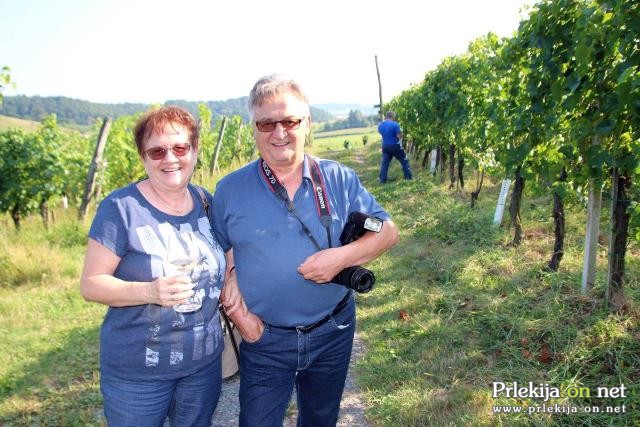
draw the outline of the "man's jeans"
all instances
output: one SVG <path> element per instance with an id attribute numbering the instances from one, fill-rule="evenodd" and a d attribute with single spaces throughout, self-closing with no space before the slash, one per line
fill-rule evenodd
<path id="1" fill-rule="evenodd" d="M 114 378 L 101 377 L 101 389 L 104 399 L 104 412 L 110 426 L 137 426 L 162 427 L 168 415 L 171 426 L 196 426 L 209 427 L 220 395 L 221 387 L 221 359 L 219 356 L 215 362 L 192 374 L 178 379 L 170 380 L 131 381 Z"/>
<path id="2" fill-rule="evenodd" d="M 338 418 L 340 403 L 349 363 L 355 329 L 355 303 L 352 295 L 347 306 L 322 325 L 308 332 L 280 328 L 266 324 L 263 334 L 259 340 L 253 343 L 241 342 L 240 370 L 241 374 L 240 393 L 240 426 L 251 427 L 282 426 L 286 409 L 295 383 L 296 388 L 298 409 L 298 426 L 335 426 Z"/>
<path id="3" fill-rule="evenodd" d="M 387 179 L 387 174 L 390 163 L 393 157 L 395 157 L 401 163 L 405 180 L 406 179 L 412 179 L 412 174 L 406 154 L 403 148 L 399 145 L 392 146 L 382 146 L 382 159 L 379 179 L 381 183 L 386 183 Z"/>

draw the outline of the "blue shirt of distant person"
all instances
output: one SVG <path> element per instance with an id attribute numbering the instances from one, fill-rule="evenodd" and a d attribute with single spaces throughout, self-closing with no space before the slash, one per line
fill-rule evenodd
<path id="1" fill-rule="evenodd" d="M 396 158 L 401 164 L 404 176 L 404 179 L 412 179 L 412 174 L 406 154 L 402 146 L 402 140 L 403 134 L 400 126 L 397 122 L 395 112 L 387 111 L 385 120 L 380 123 L 378 127 L 378 131 L 382 137 L 382 158 L 379 179 L 380 183 L 386 183 L 387 179 L 388 171 L 392 158 Z"/>

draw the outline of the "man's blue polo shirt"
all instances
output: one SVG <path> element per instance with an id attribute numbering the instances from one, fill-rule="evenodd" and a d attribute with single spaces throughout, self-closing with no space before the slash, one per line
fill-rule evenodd
<path id="1" fill-rule="evenodd" d="M 398 123 L 392 120 L 387 119 L 379 123 L 378 130 L 382 137 L 382 143 L 383 147 L 390 147 L 399 145 L 399 141 L 397 135 L 401 133 L 401 129 Z"/>
<path id="2" fill-rule="evenodd" d="M 270 189 L 259 169 L 259 161 L 255 161 L 223 178 L 218 184 L 213 200 L 214 231 L 217 239 L 225 252 L 233 248 L 235 263 L 239 286 L 249 309 L 269 324 L 287 327 L 309 325 L 328 315 L 349 290 L 344 286 L 333 284 L 320 284 L 304 279 L 297 271 L 298 266 L 317 251 L 310 239 L 302 230 L 302 226 Z M 334 161 L 316 159 L 322 174 L 328 196 L 333 221 L 330 228 L 332 247 L 340 246 L 339 237 L 350 212 L 361 211 L 388 221 L 391 217 L 379 206 L 375 199 L 363 186 L 353 170 Z M 323 249 L 328 247 L 327 231 L 320 222 L 316 208 L 307 155 L 305 156 L 302 184 L 295 194 L 293 202 L 297 214 Z"/>

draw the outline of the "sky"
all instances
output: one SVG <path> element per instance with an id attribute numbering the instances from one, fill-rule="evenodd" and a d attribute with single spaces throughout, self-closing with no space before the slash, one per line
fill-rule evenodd
<path id="1" fill-rule="evenodd" d="M 375 64 L 377 54 L 384 103 L 424 78 L 426 72 L 436 67 L 445 57 L 464 53 L 472 40 L 491 31 L 507 38 L 513 34 L 535 0 L 365 0 L 284 1 L 214 0 L 0 0 L 2 35 L 0 39 L 0 67 L 9 66 L 15 87 L 3 91 L 6 96 L 18 95 L 64 96 L 96 102 L 116 103 L 125 102 L 161 103 L 170 99 L 197 101 L 221 100 L 246 96 L 257 79 L 265 74 L 281 73 L 296 79 L 306 91 L 311 104 L 332 103 L 351 103 L 371 106 L 378 103 L 378 85 Z"/>

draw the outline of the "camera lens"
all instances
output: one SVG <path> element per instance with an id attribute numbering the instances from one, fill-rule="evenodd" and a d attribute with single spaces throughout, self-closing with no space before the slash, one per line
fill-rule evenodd
<path id="1" fill-rule="evenodd" d="M 356 292 L 363 293 L 369 292 L 372 288 L 375 282 L 375 275 L 369 270 L 359 266 L 354 266 L 342 270 L 331 282 L 347 287 L 356 291 Z"/>
<path id="2" fill-rule="evenodd" d="M 372 288 L 375 282 L 375 275 L 371 271 L 361 267 L 360 267 L 352 273 L 349 287 L 360 293 L 365 293 L 369 292 Z"/>

